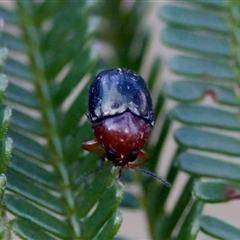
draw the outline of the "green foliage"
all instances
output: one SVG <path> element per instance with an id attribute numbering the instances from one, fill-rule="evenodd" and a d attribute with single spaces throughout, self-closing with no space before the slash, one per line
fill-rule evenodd
<path id="1" fill-rule="evenodd" d="M 0 216 L 0 235 L 1 239 L 7 239 L 9 236 L 9 230 L 5 214 L 2 203 L 6 185 L 7 180 L 5 174 L 4 174 L 6 170 L 7 166 L 8 163 L 11 156 L 13 146 L 12 145 L 12 141 L 10 138 L 6 137 L 6 133 L 10 123 L 11 113 L 11 108 L 7 107 L 2 104 L 2 100 L 6 91 L 8 84 L 8 82 L 5 76 L 6 75 L 0 74 L 0 100 L 1 104 L 0 109 L 0 159 Z M 0 63 L 1 71 L 7 56 L 7 49 L 5 48 L 1 48 L 0 51 Z"/>
<path id="2" fill-rule="evenodd" d="M 169 64 L 169 70 L 179 76 L 176 80 L 168 81 L 164 89 L 165 96 L 178 102 L 168 115 L 168 122 L 163 125 L 166 131 L 174 120 L 180 122 L 184 125 L 176 129 L 174 135 L 178 148 L 167 176 L 174 183 L 180 169 L 189 174 L 189 179 L 185 184 L 182 194 L 176 202 L 174 208 L 166 215 L 159 210 L 159 219 L 162 228 L 153 224 L 153 228 L 157 229 L 153 234 L 153 239 L 168 239 L 174 236 L 178 239 L 195 239 L 197 232 L 201 230 L 214 237 L 224 239 L 238 239 L 240 230 L 222 221 L 210 216 L 201 216 L 202 207 L 204 203 L 214 203 L 225 202 L 239 198 L 239 171 L 240 165 L 231 157 L 239 157 L 240 140 L 234 133 L 239 131 L 240 122 L 238 114 L 239 98 L 237 94 L 239 73 L 239 40 L 238 33 L 240 12 L 238 3 L 230 1 L 204 2 L 190 1 L 183 6 L 165 5 L 160 10 L 160 17 L 165 21 L 167 26 L 163 30 L 161 36 L 162 41 L 171 47 L 182 51 L 171 58 Z M 211 104 L 205 101 L 205 97 L 211 97 Z M 194 195 L 191 197 L 192 187 Z M 211 157 L 213 152 L 216 157 Z M 160 208 L 156 204 L 155 209 Z"/>
<path id="3" fill-rule="evenodd" d="M 13 115 L 11 121 L 11 128 L 8 134 L 14 141 L 14 151 L 6 172 L 7 180 L 7 185 L 3 200 L 4 208 L 15 216 L 9 223 L 9 228 L 22 239 L 91 239 L 98 236 L 110 239 L 116 234 L 121 224 L 122 218 L 117 210 L 123 195 L 123 186 L 118 180 L 118 169 L 110 168 L 88 175 L 97 169 L 99 156 L 83 154 L 81 147 L 82 142 L 88 140 L 92 137 L 90 125 L 87 121 L 85 114 L 87 107 L 87 91 L 92 75 L 96 71 L 94 53 L 89 43 L 93 38 L 93 31 L 97 30 L 93 27 L 88 13 L 95 7 L 86 1 L 44 1 L 40 2 L 28 1 L 15 1 L 10 9 L 0 6 L 0 11 L 5 23 L 1 35 L 1 45 L 9 48 L 9 56 L 3 70 L 9 78 L 10 82 L 5 97 L 6 101 L 13 109 Z M 6 108 L 1 110 L 1 130 L 2 136 L 9 122 L 10 110 Z M 2 75 L 1 80 L 1 98 L 6 88 L 6 81 Z M 10 156 L 7 151 L 1 151 L 1 156 Z M 6 165 L 6 160 L 1 161 L 1 171 Z M 8 140 L 5 148 L 10 149 Z"/>
<path id="4" fill-rule="evenodd" d="M 98 31 L 98 38 L 104 42 L 109 49 L 114 53 L 106 56 L 106 64 L 111 64 L 113 68 L 120 67 L 126 67 L 135 71 L 138 72 L 141 70 L 146 52 L 148 46 L 150 41 L 150 33 L 144 25 L 144 21 L 146 12 L 146 8 L 150 5 L 145 2 L 141 2 L 133 1 L 128 3 L 121 0 L 113 1 L 109 1 L 106 0 L 99 2 L 98 7 L 96 13 L 103 18 L 102 19 L 100 31 Z M 139 22 L 136 25 L 136 19 Z"/>
<path id="5" fill-rule="evenodd" d="M 167 25 L 162 34 L 162 41 L 171 47 L 182 51 L 169 61 L 169 70 L 181 77 L 175 81 L 168 81 L 162 89 L 158 90 L 161 61 L 158 56 L 154 57 L 149 69 L 143 71 L 145 60 L 151 40 L 151 33 L 145 24 L 145 14 L 150 3 L 135 1 L 131 2 L 122 0 L 112 1 L 33 1 L 20 0 L 11 3 L 9 9 L 0 4 L 0 14 L 6 24 L 1 28 L 0 43 L 0 65 L 9 80 L 9 84 L 4 75 L 0 75 L 0 101 L 4 97 L 4 104 L 0 108 L 0 171 L 6 175 L 0 175 L 0 198 L 2 198 L 0 239 L 11 239 L 10 232 L 22 239 L 112 239 L 117 233 L 122 221 L 122 215 L 118 210 L 119 206 L 134 209 L 142 207 L 146 214 L 151 239 L 196 239 L 199 230 L 217 238 L 231 239 L 238 238 L 240 230 L 214 217 L 202 215 L 203 204 L 224 202 L 240 198 L 239 177 L 240 164 L 232 161 L 232 157 L 239 157 L 240 141 L 233 133 L 239 131 L 240 123 L 238 114 L 239 98 L 237 94 L 239 71 L 238 29 L 239 15 L 238 4 L 227 1 L 210 2 L 188 1 L 184 6 L 166 5 L 161 8 L 160 15 Z M 166 175 L 167 180 L 173 184 L 173 189 L 160 184 L 156 179 L 143 178 L 138 174 L 134 175 L 131 171 L 123 171 L 121 180 L 128 185 L 140 181 L 142 186 L 141 196 L 123 190 L 123 185 L 118 178 L 118 169 L 110 167 L 107 162 L 103 171 L 98 171 L 99 157 L 82 151 L 81 144 L 94 136 L 85 114 L 87 108 L 89 83 L 99 68 L 123 67 L 144 73 L 144 78 L 148 81 L 149 89 L 154 92 L 156 123 L 159 118 L 164 119 L 161 130 L 157 126 L 153 131 L 153 136 L 146 147 L 149 154 L 149 161 L 143 167 L 156 173 L 166 138 L 170 136 L 170 130 L 173 122 L 177 121 L 184 125 L 174 130 L 174 137 L 179 147 L 171 153 L 173 157 Z M 174 188 L 180 171 L 186 172 L 189 176 L 172 209 L 166 212 L 166 205 Z M 165 99 L 172 98 L 176 103 L 175 107 L 164 117 Z M 212 98 L 212 105 L 202 101 L 207 96 Z M 6 212 L 12 213 L 14 219 L 7 221 Z M 105 50 L 96 50 L 95 41 Z M 221 226 L 222 232 L 218 231 L 216 226 Z M 6 46 L 9 52 L 6 60 Z M 12 155 L 12 139 L 14 147 Z M 101 54 L 100 58 L 95 56 Z"/>
<path id="6" fill-rule="evenodd" d="M 240 229 L 232 226 L 218 219 L 214 218 L 213 217 L 204 215 L 205 216 L 201 216 L 199 220 L 200 229 L 212 236 L 221 239 L 238 239 L 240 236 Z"/>

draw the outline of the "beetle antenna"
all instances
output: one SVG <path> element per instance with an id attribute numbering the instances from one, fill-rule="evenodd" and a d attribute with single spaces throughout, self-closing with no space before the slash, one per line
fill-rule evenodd
<path id="1" fill-rule="evenodd" d="M 168 187 L 171 187 L 171 184 L 167 181 L 163 179 L 154 173 L 147 170 L 142 169 L 138 168 L 130 168 L 136 171 L 152 177 L 157 179 L 159 181 L 164 185 Z"/>

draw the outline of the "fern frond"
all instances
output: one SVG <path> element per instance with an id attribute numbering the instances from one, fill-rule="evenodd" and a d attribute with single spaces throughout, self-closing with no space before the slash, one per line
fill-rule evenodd
<path id="1" fill-rule="evenodd" d="M 237 4 L 230 1 L 206 2 L 190 1 L 184 6 L 166 5 L 160 9 L 160 17 L 166 22 L 167 26 L 162 33 L 162 42 L 182 52 L 172 57 L 169 63 L 169 69 L 179 77 L 175 80 L 167 83 L 164 90 L 166 96 L 173 99 L 178 103 L 171 111 L 168 116 L 171 123 L 163 126 L 165 132 L 174 120 L 180 122 L 184 125 L 174 131 L 174 138 L 179 146 L 172 161 L 167 177 L 175 183 L 180 170 L 187 172 L 190 180 L 186 182 L 182 193 L 186 193 L 185 197 L 181 195 L 175 203 L 175 207 L 168 215 L 164 216 L 164 206 L 170 193 L 163 189 L 154 195 L 161 197 L 161 206 L 154 206 L 156 219 L 152 222 L 153 236 L 157 239 L 168 239 L 174 236 L 174 231 L 177 239 L 195 239 L 199 230 L 206 232 L 212 236 L 229 239 L 240 231 L 236 228 L 231 227 L 217 219 L 201 216 L 202 207 L 204 203 L 214 203 L 232 200 L 229 188 L 235 196 L 239 192 L 238 163 L 232 163 L 232 156 L 239 157 L 240 140 L 233 133 L 239 131 L 240 124 L 237 112 L 239 105 L 238 89 L 239 67 L 238 49 L 239 43 L 235 34 L 238 30 L 237 19 L 239 13 Z M 215 227 L 220 221 L 226 232 L 223 234 L 217 233 Z M 211 106 L 202 100 L 208 95 L 213 100 Z M 194 189 L 194 198 L 190 197 L 192 188 Z M 207 182 L 202 182 L 201 178 L 207 178 Z M 161 224 L 157 226 L 154 221 Z M 212 157 L 213 152 L 216 157 Z"/>
<path id="2" fill-rule="evenodd" d="M 110 168 L 107 170 L 86 176 L 97 168 L 99 158 L 95 156 L 84 155 L 81 146 L 82 142 L 89 139 L 92 135 L 90 124 L 86 123 L 85 113 L 87 108 L 87 89 L 92 75 L 95 71 L 95 60 L 92 56 L 89 41 L 92 37 L 89 13 L 93 6 L 86 1 L 44 1 L 40 2 L 30 1 L 16 1 L 10 9 L 0 6 L 1 15 L 6 23 L 0 39 L 0 45 L 9 47 L 9 57 L 3 70 L 11 80 L 4 99 L 13 109 L 13 115 L 9 135 L 13 140 L 15 146 L 13 155 L 7 169 L 6 175 L 8 179 L 6 190 L 3 199 L 4 209 L 15 216 L 9 224 L 11 230 L 22 239 L 89 239 L 98 236 L 104 236 L 109 240 L 116 234 L 121 224 L 121 216 L 116 210 L 121 201 L 123 185 L 117 180 L 119 171 Z M 11 31 L 17 27 L 17 31 Z"/>
<path id="3" fill-rule="evenodd" d="M 3 198 L 5 190 L 7 179 L 5 175 L 5 174 L 9 160 L 11 156 L 13 147 L 12 140 L 8 137 L 6 135 L 10 122 L 11 115 L 12 111 L 9 107 L 3 105 L 2 102 L 4 96 L 8 85 L 8 80 L 7 80 L 5 75 L 1 74 L 0 77 L 0 100 L 1 104 L 0 109 L 0 216 L 1 214 L 0 221 L 0 235 L 1 239 L 8 239 L 10 234 L 9 227 L 8 223 L 7 225 L 6 215 L 4 211 L 3 204 Z M 7 55 L 8 50 L 5 48 L 1 48 L 0 51 L 0 65 L 1 71 L 5 62 Z"/>

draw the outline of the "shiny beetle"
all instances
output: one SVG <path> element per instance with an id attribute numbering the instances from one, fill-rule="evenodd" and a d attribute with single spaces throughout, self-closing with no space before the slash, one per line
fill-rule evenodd
<path id="1" fill-rule="evenodd" d="M 95 136 L 95 140 L 90 141 L 83 143 L 83 148 L 88 151 L 102 155 L 102 159 L 107 158 L 115 166 L 119 166 L 122 168 L 133 168 L 140 166 L 146 162 L 148 158 L 147 153 L 142 149 L 147 140 L 154 124 L 154 115 L 151 97 L 147 86 L 144 80 L 134 72 L 130 70 L 119 68 L 116 69 L 104 70 L 97 75 L 90 86 L 89 91 L 89 106 L 87 114 L 89 120 L 92 124 L 92 126 Z"/>

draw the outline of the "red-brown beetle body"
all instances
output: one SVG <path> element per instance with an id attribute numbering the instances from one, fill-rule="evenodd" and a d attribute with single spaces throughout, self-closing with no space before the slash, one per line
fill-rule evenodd
<path id="1" fill-rule="evenodd" d="M 107 158 L 114 166 L 127 167 L 134 168 L 132 167 L 140 166 L 149 158 L 143 148 L 151 132 L 154 121 L 154 116 L 151 97 L 148 89 L 143 79 L 135 73 L 129 70 L 123 69 L 113 69 L 111 70 L 104 70 L 96 76 L 89 89 L 89 107 L 87 115 L 92 125 L 96 139 L 94 140 L 83 143 L 83 148 L 88 151 L 100 154 L 103 158 Z M 133 162 L 138 158 L 140 161 Z"/>
<path id="2" fill-rule="evenodd" d="M 107 153 L 106 156 L 109 160 L 113 160 L 113 165 L 124 167 L 130 162 L 135 161 L 139 152 L 143 147 L 150 134 L 152 128 L 151 125 L 144 120 L 134 115 L 131 112 L 127 111 L 123 113 L 112 118 L 107 118 L 103 120 L 99 123 L 93 125 L 94 132 L 97 140 L 99 142 L 103 149 L 105 149 Z M 112 154 L 112 159 L 110 158 Z"/>

